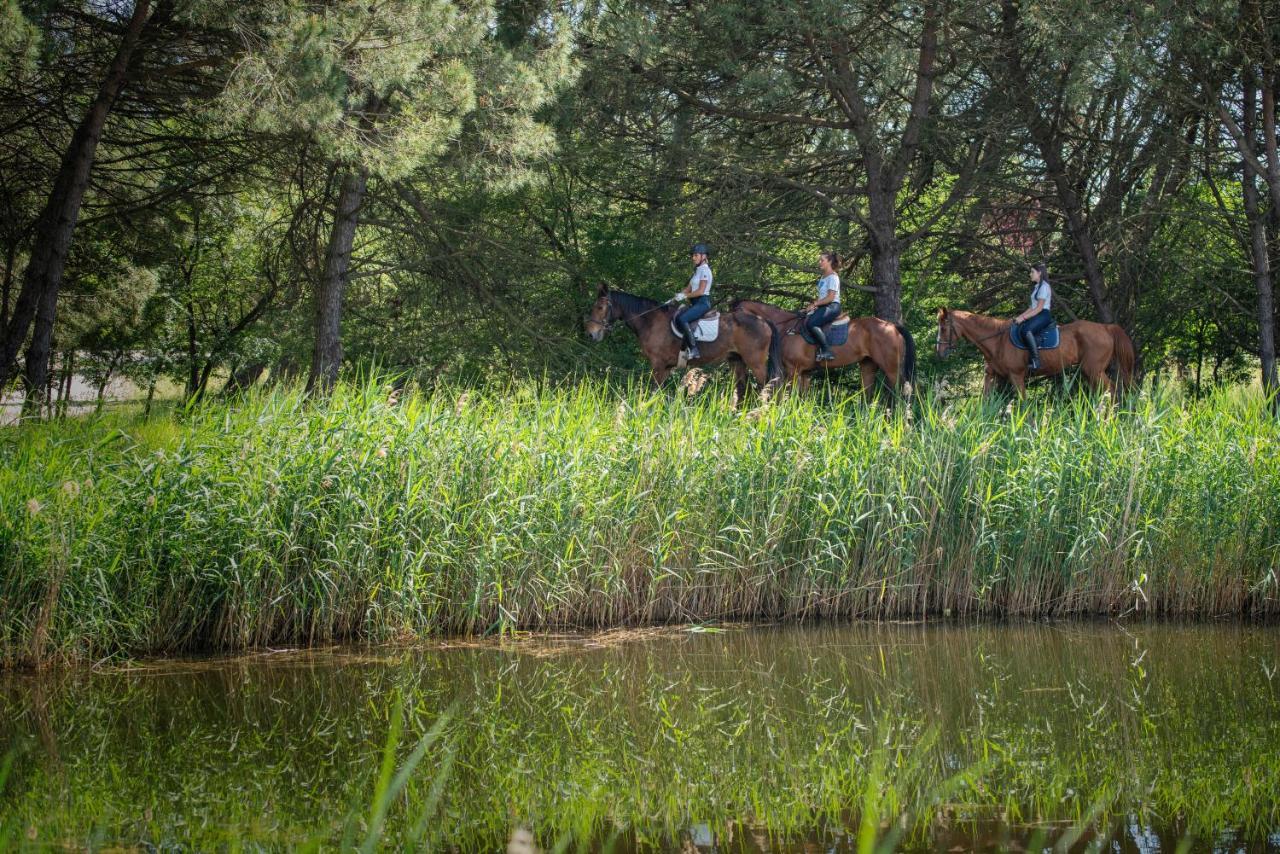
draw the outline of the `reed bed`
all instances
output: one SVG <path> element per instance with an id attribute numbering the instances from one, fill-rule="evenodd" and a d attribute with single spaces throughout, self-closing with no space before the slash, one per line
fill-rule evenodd
<path id="1" fill-rule="evenodd" d="M 690 620 L 1108 615 L 1267 616 L 1280 612 L 1280 425 L 1260 395 L 1237 388 L 1191 402 L 1168 390 L 1146 391 L 1118 403 L 1082 395 L 1018 404 L 920 397 L 891 411 L 859 401 L 788 397 L 738 412 L 715 387 L 696 397 L 591 383 L 560 387 L 546 383 L 394 393 L 378 380 L 344 385 L 323 405 L 285 388 L 153 419 L 121 415 L 10 428 L 0 439 L 0 665 L 134 655 L 558 627 L 605 627 Z"/>

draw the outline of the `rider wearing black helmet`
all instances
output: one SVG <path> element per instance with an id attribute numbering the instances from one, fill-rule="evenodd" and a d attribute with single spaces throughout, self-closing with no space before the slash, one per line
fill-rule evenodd
<path id="1" fill-rule="evenodd" d="M 689 359 L 695 359 L 701 356 L 693 336 L 692 325 L 711 310 L 709 295 L 713 280 L 713 276 L 708 264 L 708 247 L 702 243 L 695 243 L 691 249 L 691 260 L 695 268 L 687 286 L 673 296 L 673 301 L 678 302 L 689 300 L 689 306 L 678 312 L 674 319 L 674 323 L 684 339 Z"/>

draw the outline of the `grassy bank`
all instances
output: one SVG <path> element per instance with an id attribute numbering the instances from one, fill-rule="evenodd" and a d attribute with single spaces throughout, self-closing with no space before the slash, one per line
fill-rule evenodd
<path id="1" fill-rule="evenodd" d="M 589 385 L 554 390 L 529 384 L 494 390 L 444 390 L 389 399 L 383 385 L 346 386 L 322 407 L 284 390 L 145 422 L 124 416 L 10 428 L 0 440 L 0 658 L 11 663 L 415 634 L 738 617 L 1139 614 L 1260 616 L 1280 612 L 1276 567 L 1280 556 L 1280 425 L 1256 396 L 1228 391 L 1194 403 L 1164 392 L 1135 397 L 1116 410 L 1085 397 L 1006 408 L 974 401 L 918 401 L 910 416 L 861 405 L 790 399 L 752 412 L 733 412 L 721 396 L 686 399 Z"/>

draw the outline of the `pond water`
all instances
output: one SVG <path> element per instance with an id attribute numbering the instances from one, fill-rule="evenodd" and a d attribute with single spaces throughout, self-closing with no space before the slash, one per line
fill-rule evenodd
<path id="1" fill-rule="evenodd" d="M 470 850 L 851 851 L 871 847 L 945 851 L 981 848 L 1280 851 L 1280 627 L 1196 626 L 1075 623 L 977 626 L 890 624 L 655 630 L 489 644 L 267 653 L 227 660 L 169 662 L 53 675 L 0 674 L 0 844 L 219 848 L 236 839 L 263 848 L 378 844 Z"/>

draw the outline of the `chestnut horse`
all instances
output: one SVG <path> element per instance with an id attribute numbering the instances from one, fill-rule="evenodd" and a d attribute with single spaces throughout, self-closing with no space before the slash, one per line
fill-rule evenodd
<path id="1" fill-rule="evenodd" d="M 1122 389 L 1132 383 L 1135 366 L 1135 352 L 1131 339 L 1121 326 L 1082 320 L 1060 325 L 1060 345 L 1055 349 L 1040 349 L 1041 369 L 1028 373 L 1028 352 L 1015 347 L 1009 339 L 1012 321 L 944 307 L 939 310 L 937 355 L 945 359 L 963 339 L 971 342 L 980 350 L 986 362 L 984 394 L 989 394 L 999 377 L 1011 381 L 1020 396 L 1024 393 L 1028 374 L 1050 376 L 1062 373 L 1067 367 L 1079 365 L 1085 377 L 1096 388 L 1105 388 L 1114 394 L 1117 385 Z M 1117 383 L 1113 384 L 1105 371 L 1114 362 L 1117 368 Z"/>
<path id="2" fill-rule="evenodd" d="M 864 396 L 871 397 L 877 369 L 884 373 L 890 387 L 899 391 L 900 385 L 913 381 L 916 360 L 914 339 L 904 326 L 872 317 L 851 318 L 848 339 L 844 344 L 832 346 L 835 359 L 822 363 L 816 361 L 817 347 L 805 341 L 799 332 L 804 316 L 764 302 L 741 299 L 732 303 L 732 308 L 769 320 L 782 334 L 782 375 L 786 381 L 796 381 L 802 391 L 808 388 L 811 372 L 820 367 L 831 369 L 859 363 Z"/>
<path id="3" fill-rule="evenodd" d="M 601 284 L 594 304 L 585 320 L 586 333 L 597 343 L 618 322 L 625 323 L 637 336 L 643 353 L 650 364 L 655 385 L 661 385 L 677 366 L 684 344 L 671 332 L 671 321 L 679 306 L 611 289 Z M 737 377 L 737 400 L 742 401 L 746 393 L 748 370 L 762 388 L 777 377 L 778 366 L 777 335 L 768 321 L 744 312 L 721 312 L 717 339 L 699 343 L 700 358 L 687 361 L 689 366 L 709 366 L 734 358 Z"/>

